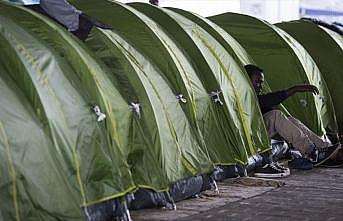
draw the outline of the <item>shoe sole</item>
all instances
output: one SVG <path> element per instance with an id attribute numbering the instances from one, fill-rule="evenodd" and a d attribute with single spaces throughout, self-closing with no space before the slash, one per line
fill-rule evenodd
<path id="1" fill-rule="evenodd" d="M 290 174 L 290 169 L 284 170 L 285 172 L 284 171 L 285 176 L 290 176 L 291 172 Z"/>
<path id="2" fill-rule="evenodd" d="M 286 173 L 271 174 L 259 173 L 254 173 L 255 178 L 256 177 L 263 178 L 281 178 L 289 176 L 290 174 L 289 175 Z"/>
<path id="3" fill-rule="evenodd" d="M 327 157 L 321 161 L 313 164 L 314 168 L 315 167 L 322 165 L 324 163 L 338 152 L 342 147 L 339 145 L 335 150 L 334 152 L 333 152 Z"/>

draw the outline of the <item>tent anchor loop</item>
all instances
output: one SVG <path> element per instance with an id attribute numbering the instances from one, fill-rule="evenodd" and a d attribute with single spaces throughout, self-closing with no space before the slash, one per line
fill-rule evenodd
<path id="1" fill-rule="evenodd" d="M 105 120 L 106 116 L 104 113 L 102 113 L 98 105 L 93 105 L 93 106 L 92 108 L 95 113 L 97 117 L 97 121 L 100 122 L 104 120 Z"/>
<path id="2" fill-rule="evenodd" d="M 136 113 L 139 119 L 141 118 L 141 113 L 140 113 L 142 106 L 141 104 L 132 102 L 131 103 L 129 106 L 130 109 Z"/>
<path id="3" fill-rule="evenodd" d="M 180 94 L 176 95 L 176 100 L 177 98 L 180 102 L 185 103 L 187 102 L 186 98 L 184 98 L 183 94 Z"/>
<path id="4" fill-rule="evenodd" d="M 214 101 L 216 103 L 220 103 L 218 104 L 223 105 L 223 103 L 220 98 L 220 94 L 222 94 L 222 91 L 220 91 L 216 90 L 218 91 L 212 91 L 209 95 Z"/>

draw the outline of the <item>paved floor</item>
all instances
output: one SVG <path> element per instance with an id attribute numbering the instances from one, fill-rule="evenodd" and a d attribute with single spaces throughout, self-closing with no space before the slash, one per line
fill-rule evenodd
<path id="1" fill-rule="evenodd" d="M 230 180 L 220 184 L 221 192 L 219 196 L 206 196 L 202 198 L 186 200 L 178 203 L 176 211 L 153 210 L 133 211 L 133 221 L 148 220 L 152 221 L 163 220 L 199 221 L 208 220 L 224 221 L 249 220 L 260 221 L 271 220 L 318 220 L 343 221 L 343 168 L 332 169 L 326 168 L 317 168 L 310 171 L 292 171 L 292 176 L 276 181 L 272 181 L 256 179 Z"/>

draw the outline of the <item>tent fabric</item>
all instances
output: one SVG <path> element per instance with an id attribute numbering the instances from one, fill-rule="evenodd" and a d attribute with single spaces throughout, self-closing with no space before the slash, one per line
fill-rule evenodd
<path id="1" fill-rule="evenodd" d="M 53 20 L 26 7 L 0 2 L 0 91 L 3 95 L 0 99 L 0 220 L 42 220 L 46 221 L 65 220 L 106 220 L 118 215 L 127 218 L 127 203 L 135 191 L 146 188 L 149 193 L 165 197 L 165 201 L 172 202 L 171 196 L 180 199 L 198 192 L 216 165 L 246 165 L 257 154 L 270 151 L 270 144 L 256 97 L 243 65 L 262 62 L 237 42 L 225 28 L 221 27 L 209 20 L 181 10 L 168 8 L 164 9 L 141 3 L 123 4 L 108 0 L 70 1 L 76 8 L 97 19 L 112 26 L 112 31 L 94 27 L 84 43 Z M 332 129 L 330 101 L 326 88 L 314 63 L 298 44 L 279 29 L 273 27 L 274 33 L 265 32 L 277 45 L 282 44 L 286 61 L 292 60 L 299 74 L 298 81 L 306 80 L 317 85 L 320 80 L 324 103 L 311 95 L 306 95 L 308 109 L 300 111 L 291 105 L 288 109 L 312 123 L 317 132 Z M 269 81 L 273 87 L 280 86 L 273 81 Z"/>
<path id="2" fill-rule="evenodd" d="M 255 62 L 252 58 L 242 46 L 230 35 L 223 29 L 208 19 L 200 16 L 194 13 L 186 11 L 181 9 L 173 8 L 168 8 L 171 10 L 187 18 L 195 23 L 194 25 L 198 25 L 207 32 L 221 44 L 226 50 L 234 58 L 237 63 L 244 70 L 240 73 L 245 76 L 245 78 L 250 80 L 246 72 L 245 73 L 244 65 L 251 64 L 255 64 Z M 256 146 L 261 147 L 265 147 L 270 146 L 270 141 L 266 132 L 262 118 L 260 117 L 259 108 L 257 106 L 256 99 L 252 99 L 252 107 L 257 109 L 253 111 L 257 114 L 250 114 L 251 118 L 252 130 L 252 138 Z M 262 148 L 262 152 L 266 151 L 269 148 Z M 266 87 L 270 90 L 267 84 Z M 245 99 L 243 103 L 247 102 Z M 287 110 L 284 111 L 287 112 Z"/>
<path id="3" fill-rule="evenodd" d="M 178 170 L 182 173 L 180 169 L 184 167 L 193 175 L 204 173 L 209 171 L 209 160 L 206 153 L 202 151 L 203 145 L 203 141 L 197 129 L 194 125 L 192 108 L 192 102 L 187 102 L 185 106 L 175 98 L 179 94 L 183 94 L 186 98 L 188 97 L 184 88 L 184 84 L 179 83 L 175 89 L 168 79 L 163 74 L 172 74 L 176 77 L 177 71 L 175 63 L 171 60 L 163 44 L 158 40 L 141 19 L 131 12 L 129 8 L 123 4 L 106 1 L 88 2 L 87 3 L 71 2 L 76 6 L 87 13 L 113 26 L 114 31 L 103 31 L 99 38 L 87 43 L 97 53 L 107 54 L 107 58 L 102 58 L 103 61 L 110 60 L 115 58 L 115 50 L 120 50 L 135 68 L 138 75 L 150 97 L 149 100 L 155 99 L 153 105 L 155 117 L 165 118 L 163 122 L 158 122 L 158 127 L 161 127 L 162 136 L 166 136 L 166 131 L 170 131 L 172 137 L 162 141 L 161 147 L 167 151 L 173 149 L 180 153 L 182 161 L 182 165 L 171 165 L 178 162 L 167 153 L 159 153 L 159 159 L 164 158 L 163 161 L 169 161 L 169 166 L 175 167 L 168 176 L 175 176 Z M 106 52 L 101 52 L 97 46 L 92 47 L 96 41 L 106 41 L 105 45 L 109 45 L 112 47 L 105 47 Z M 137 101 L 142 104 L 143 110 L 147 106 L 142 97 L 142 101 Z M 120 21 L 130 21 L 132 25 L 123 25 Z M 134 36 L 133 31 L 139 32 L 141 36 Z M 136 88 L 137 81 L 131 85 Z M 152 132 L 152 138 L 157 137 Z M 174 145 L 167 148 L 170 143 Z M 121 78 L 125 77 L 125 71 Z M 112 65 L 107 62 L 107 66 Z M 93 10 L 88 12 L 89 8 Z M 160 106 L 156 105 L 161 102 Z M 157 152 L 162 150 L 156 149 Z M 177 181 L 174 177 L 172 180 Z"/>
<path id="4" fill-rule="evenodd" d="M 204 29 L 214 37 L 233 57 L 237 63 L 243 66 L 249 64 L 256 64 L 256 63 L 243 47 L 239 44 L 237 40 L 230 35 L 223 29 L 219 26 L 210 20 L 206 18 L 200 16 L 194 13 L 190 12 L 181 9 L 173 8 L 169 8 L 172 10 L 186 17 L 191 20 Z M 271 92 L 270 86 L 265 81 L 264 92 Z M 264 126 L 263 126 L 257 130 L 252 132 L 264 133 Z M 282 105 L 280 105 L 280 109 L 282 109 L 285 113 L 289 114 L 285 107 Z M 256 135 L 262 139 L 264 139 L 267 135 L 261 134 Z M 261 119 L 255 118 L 257 122 Z M 244 74 L 247 74 L 244 69 L 243 70 Z M 264 141 L 269 143 L 269 138 L 268 141 Z M 257 123 L 260 124 L 260 122 Z"/>
<path id="5" fill-rule="evenodd" d="M 139 102 L 142 106 L 142 113 L 141 118 L 146 120 L 145 125 L 137 125 L 138 128 L 133 128 L 133 136 L 139 132 L 144 132 L 146 136 L 144 140 L 150 139 L 149 143 L 143 145 L 143 140 L 139 143 L 133 142 L 131 143 L 133 150 L 128 160 L 134 162 L 139 160 L 131 170 L 140 172 L 134 173 L 134 178 L 140 187 L 144 187 L 151 188 L 157 191 L 163 191 L 162 186 L 156 186 L 160 181 L 167 179 L 169 183 L 174 182 L 185 176 L 195 175 L 211 171 L 212 165 L 206 155 L 200 148 L 197 141 L 193 136 L 186 117 L 183 113 L 181 106 L 172 91 L 168 85 L 149 61 L 130 45 L 113 32 L 104 31 L 100 33 L 100 31 L 90 37 L 86 43 L 105 63 L 107 60 L 107 67 L 111 67 L 113 71 L 118 79 L 123 96 L 131 96 L 131 101 Z M 148 147 L 154 147 L 152 152 L 148 155 L 157 155 L 153 159 L 140 159 L 140 153 Z M 152 165 L 151 160 L 158 162 L 160 158 L 164 162 L 162 174 L 150 174 L 147 177 L 147 172 L 157 170 L 161 165 Z M 103 45 L 113 45 L 110 47 L 103 47 Z M 164 173 L 166 173 L 166 178 L 162 179 Z M 154 140 L 157 136 L 160 140 Z M 140 119 L 136 118 L 138 124 Z M 150 138 L 147 136 L 150 131 Z M 132 94 L 136 91 L 135 95 Z"/>
<path id="6" fill-rule="evenodd" d="M 172 182 L 212 171 L 214 166 L 200 147 L 199 134 L 193 131 L 182 107 L 171 88 L 160 74 L 160 70 L 118 35 L 104 31 L 94 30 L 108 41 L 109 39 L 117 43 L 111 45 L 119 65 L 113 70 L 95 55 L 101 56 L 101 51 L 95 54 L 62 27 L 43 16 L 22 7 L 1 4 L 0 28 L 1 52 L 2 75 L 11 79 L 16 88 L 26 96 L 28 106 L 33 110 L 29 112 L 34 118 L 33 123 L 41 140 L 46 142 L 31 142 L 34 137 L 28 135 L 22 136 L 23 142 L 17 146 L 21 152 L 12 152 L 12 140 L 8 141 L 8 137 L 15 139 L 18 132 L 13 125 L 9 131 L 5 123 L 1 135 L 1 157 L 7 158 L 2 163 L 8 162 L 2 168 L 9 168 L 6 179 L 1 179 L 0 188 L 1 194 L 8 196 L 1 206 L 3 217 L 9 220 L 14 217 L 18 220 L 24 217 L 33 220 L 58 220 L 62 217 L 68 220 L 83 220 L 80 206 L 85 207 L 122 196 L 139 188 L 148 188 L 158 191 L 166 191 Z M 95 113 L 90 109 L 97 104 L 107 117 L 104 122 L 97 122 Z M 142 106 L 141 116 L 129 106 L 133 102 L 140 102 Z M 1 114 L 5 122 L 11 122 L 10 116 Z M 39 149 L 47 150 L 46 156 L 39 153 Z M 44 167 L 37 167 L 37 156 Z M 89 40 L 89 48 L 98 46 Z M 19 180 L 18 175 L 25 177 Z M 22 145 L 29 142 L 29 146 Z M 54 181 L 56 185 L 49 184 Z M 49 196 L 54 196 L 52 201 Z"/>
<path id="7" fill-rule="evenodd" d="M 343 93 L 343 89 L 341 86 L 343 83 L 343 77 L 342 73 L 343 67 L 342 60 L 343 62 L 343 37 L 337 33 L 326 28 L 315 24 L 311 22 L 302 20 L 295 21 L 287 22 L 276 24 L 277 26 L 285 31 L 297 40 L 309 53 L 315 61 L 318 66 L 331 94 L 339 128 L 339 133 L 343 134 L 343 101 L 341 97 Z"/>
<path id="8" fill-rule="evenodd" d="M 124 143 L 123 136 L 126 132 L 130 115 L 127 105 L 115 88 L 111 85 L 106 74 L 88 54 L 83 47 L 64 30 L 39 16 L 34 15 L 24 9 L 3 4 L 0 9 L 1 51 L 1 62 L 16 87 L 24 94 L 27 101 L 25 106 L 29 107 L 34 110 L 30 112 L 32 125 L 37 125 L 22 135 L 20 143 L 15 146 L 22 127 L 5 128 L 2 136 L 12 137 L 13 141 L 5 142 L 7 148 L 11 148 L 14 158 L 12 167 L 18 176 L 12 176 L 12 184 L 17 186 L 18 192 L 12 196 L 18 207 L 22 218 L 29 214 L 29 218 L 33 220 L 56 220 L 56 217 L 67 217 L 71 220 L 81 218 L 80 205 L 85 206 L 113 197 L 117 197 L 131 191 L 135 188 L 131 178 L 131 174 L 119 145 Z M 92 104 L 98 104 L 107 115 L 109 119 L 106 123 L 97 123 L 95 116 L 90 109 Z M 0 189 L 6 194 L 10 193 L 11 182 L 3 182 Z M 51 48 L 55 38 L 60 41 L 55 46 L 56 51 Z M 8 115 L 4 122 L 14 121 Z M 42 39 L 52 40 L 51 45 Z M 35 133 L 38 137 L 32 137 L 30 133 Z M 58 53 L 57 48 L 65 51 Z M 18 151 L 12 150 L 12 144 Z M 3 213 L 6 218 L 9 213 Z M 38 139 L 34 143 L 31 139 Z M 43 150 L 47 152 L 45 157 Z"/>
<path id="9" fill-rule="evenodd" d="M 225 101 L 226 105 L 219 108 L 227 108 L 231 115 L 236 114 L 233 120 L 235 125 L 231 126 L 229 122 L 225 122 L 224 127 L 220 130 L 229 132 L 225 136 L 232 140 L 231 134 L 235 133 L 232 129 L 227 127 L 239 128 L 240 136 L 243 136 L 243 145 L 247 149 L 248 157 L 258 152 L 268 151 L 270 146 L 268 143 L 267 135 L 262 133 L 264 128 L 261 116 L 256 111 L 258 112 L 255 96 L 251 90 L 249 82 L 246 78 L 242 77 L 242 67 L 221 47 L 219 43 L 208 34 L 205 30 L 200 30 L 208 36 L 208 40 L 194 37 L 193 31 L 190 27 L 197 26 L 192 21 L 167 9 L 160 9 L 145 4 L 137 3 L 131 3 L 129 5 L 142 12 L 157 23 L 168 35 L 172 42 L 175 42 L 179 48 L 182 48 L 188 59 L 193 65 L 194 69 L 202 82 L 208 93 L 219 88 L 223 92 L 224 100 L 227 92 L 233 95 L 231 98 Z M 236 143 L 225 145 L 222 140 L 217 138 L 213 139 L 213 129 L 209 130 L 207 129 L 203 132 L 212 131 L 204 140 L 208 142 L 221 142 L 223 143 L 208 143 L 210 148 L 209 152 L 213 159 L 216 159 L 217 164 L 224 164 L 225 161 L 220 154 L 226 149 L 231 146 L 238 146 L 242 144 Z M 224 65 L 220 66 L 226 57 L 231 64 L 226 66 L 231 68 L 229 70 L 225 70 Z M 240 85 L 244 88 L 239 93 L 235 85 Z M 244 102 L 238 99 L 238 94 L 245 98 Z M 188 74 L 194 75 L 194 71 L 190 72 L 193 69 L 189 69 Z M 240 115 L 239 111 L 240 107 L 243 110 L 244 114 Z M 252 144 L 252 148 L 250 150 L 248 138 Z M 222 120 L 228 117 L 216 116 Z M 251 137 L 258 138 L 251 141 Z M 207 125 L 210 123 L 204 122 L 203 124 Z M 260 131 L 258 127 L 263 128 Z M 259 135 L 253 134 L 258 132 Z M 216 62 L 208 62 L 211 60 Z M 246 123 L 246 128 L 243 127 Z"/>
<path id="10" fill-rule="evenodd" d="M 245 81 L 247 81 L 250 86 L 250 80 L 243 66 L 246 64 L 250 64 L 255 63 L 251 57 L 237 41 L 231 36 L 216 24 L 205 18 L 199 16 L 193 13 L 178 9 L 170 9 L 194 22 L 194 25 L 198 25 L 205 31 L 213 37 L 217 42 L 221 44 L 230 55 L 235 60 L 237 64 L 241 69 L 239 75 L 244 77 L 240 79 L 245 82 L 244 85 L 247 85 Z M 244 91 L 243 90 L 239 92 L 239 96 L 243 95 L 244 99 L 242 99 L 241 103 L 244 107 L 243 108 L 245 113 L 249 116 L 248 118 L 249 124 L 251 128 L 250 133 L 255 147 L 259 153 L 269 150 L 270 145 L 270 141 L 265 129 L 264 123 L 259 110 L 258 106 L 257 99 L 255 99 L 255 94 L 251 88 L 253 87 L 246 87 Z M 238 79 L 235 83 L 237 87 L 243 85 Z M 235 72 L 234 75 L 238 75 Z"/>
<path id="11" fill-rule="evenodd" d="M 330 95 L 325 82 L 317 66 L 314 61 L 304 48 L 293 38 L 285 32 L 277 27 L 266 22 L 249 16 L 232 13 L 227 13 L 210 17 L 209 19 L 220 26 L 237 40 L 247 51 L 258 65 L 264 70 L 266 79 L 272 90 L 277 90 L 284 89 L 299 84 L 309 83 L 317 86 L 320 92 L 320 96 L 316 96 L 309 93 L 300 93 L 293 96 L 283 103 L 292 116 L 294 116 L 299 119 L 313 131 L 319 135 L 330 134 L 337 134 L 337 124 L 332 102 Z"/>
<path id="12" fill-rule="evenodd" d="M 141 51 L 144 56 L 149 58 L 160 69 L 163 76 L 172 88 L 175 95 L 182 93 L 190 101 L 182 105 L 189 119 L 193 126 L 194 131 L 198 131 L 199 124 L 195 119 L 196 116 L 204 116 L 205 109 L 199 105 L 209 105 L 210 101 L 207 94 L 212 91 L 218 90 L 218 86 L 212 87 L 211 90 L 205 91 L 202 84 L 195 73 L 194 68 L 183 54 L 186 51 L 181 51 L 170 37 L 152 20 L 146 16 L 131 8 L 122 4 L 108 1 L 97 1 L 96 9 L 91 1 L 87 4 L 77 1 L 71 2 L 86 13 L 97 18 L 106 23 L 111 24 L 114 30 L 135 48 Z M 239 156 L 235 158 L 246 163 L 246 157 L 243 151 L 243 157 Z M 238 150 L 241 155 L 243 145 L 239 145 Z M 237 139 L 245 139 L 244 136 L 238 134 Z M 235 163 L 232 159 L 229 163 Z M 203 121 L 207 119 L 199 118 Z M 139 36 L 135 35 L 139 32 Z M 194 100 L 198 101 L 195 104 Z"/>

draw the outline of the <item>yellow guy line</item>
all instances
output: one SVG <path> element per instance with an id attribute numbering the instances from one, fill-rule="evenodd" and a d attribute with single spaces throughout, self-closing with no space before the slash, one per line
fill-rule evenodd
<path id="1" fill-rule="evenodd" d="M 0 131 L 3 136 L 4 142 L 5 148 L 6 146 L 7 157 L 9 164 L 8 168 L 12 179 L 12 191 L 13 205 L 15 209 L 16 219 L 18 221 L 20 221 L 19 210 L 19 208 L 17 200 L 16 174 L 14 167 L 14 166 L 10 151 L 10 148 L 7 136 L 4 129 L 2 122 L 0 120 Z"/>
<path id="2" fill-rule="evenodd" d="M 239 97 L 238 92 L 235 86 L 232 78 L 231 75 L 216 53 L 215 51 L 208 43 L 205 39 L 197 30 L 193 29 L 192 31 L 197 35 L 205 46 L 209 49 L 212 54 L 216 59 L 220 65 L 221 69 L 222 69 L 229 80 L 231 85 L 233 89 L 234 94 L 236 99 L 236 103 L 240 117 L 244 130 L 247 140 L 251 155 L 255 155 L 255 150 L 253 146 L 251 137 L 244 114 L 241 102 Z"/>

